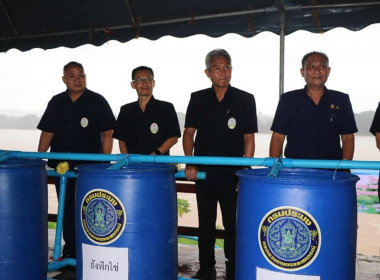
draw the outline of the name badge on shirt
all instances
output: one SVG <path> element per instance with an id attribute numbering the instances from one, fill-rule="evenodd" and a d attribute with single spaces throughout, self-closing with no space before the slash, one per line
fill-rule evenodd
<path id="1" fill-rule="evenodd" d="M 159 129 L 157 124 L 156 123 L 152 123 L 150 127 L 150 130 L 152 134 L 156 134 L 158 132 L 158 128 Z"/>
<path id="2" fill-rule="evenodd" d="M 227 124 L 229 128 L 230 129 L 234 129 L 236 126 L 236 119 L 234 118 L 229 118 L 228 122 L 227 123 Z"/>
<path id="3" fill-rule="evenodd" d="M 81 126 L 84 128 L 86 128 L 87 127 L 89 122 L 87 118 L 85 117 L 83 117 L 80 122 Z"/>

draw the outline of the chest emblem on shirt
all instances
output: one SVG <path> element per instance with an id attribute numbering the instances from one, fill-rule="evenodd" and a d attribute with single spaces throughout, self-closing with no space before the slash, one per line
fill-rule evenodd
<path id="1" fill-rule="evenodd" d="M 85 117 L 83 117 L 80 122 L 81 126 L 84 128 L 86 128 L 87 127 L 89 122 L 87 118 Z"/>
<path id="2" fill-rule="evenodd" d="M 235 129 L 236 125 L 236 119 L 232 117 L 228 120 L 227 124 L 230 130 L 231 129 Z"/>
<path id="3" fill-rule="evenodd" d="M 157 133 L 159 129 L 157 123 L 152 123 L 150 127 L 150 130 L 152 134 L 156 134 Z"/>
<path id="4" fill-rule="evenodd" d="M 336 106 L 333 104 L 331 104 L 330 107 L 332 110 L 336 109 L 334 110 L 339 110 L 340 109 L 338 105 Z"/>

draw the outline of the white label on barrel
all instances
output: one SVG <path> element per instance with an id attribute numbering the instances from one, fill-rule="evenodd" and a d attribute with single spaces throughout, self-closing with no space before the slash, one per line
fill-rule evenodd
<path id="1" fill-rule="evenodd" d="M 128 280 L 128 273 L 129 269 L 128 264 L 128 248 L 119 248 L 113 247 L 95 246 L 86 244 L 82 244 L 83 266 L 83 280 L 102 280 L 106 279 L 113 280 Z"/>
<path id="2" fill-rule="evenodd" d="M 280 272 L 276 272 L 260 268 L 257 268 L 257 275 L 256 279 L 259 280 L 320 280 L 320 276 L 312 276 L 302 275 L 288 274 Z"/>

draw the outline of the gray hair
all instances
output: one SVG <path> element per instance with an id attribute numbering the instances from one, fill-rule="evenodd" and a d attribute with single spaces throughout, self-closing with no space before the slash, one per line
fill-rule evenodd
<path id="1" fill-rule="evenodd" d="M 226 50 L 222 49 L 215 49 L 211 51 L 207 54 L 207 55 L 205 59 L 205 63 L 207 71 L 208 70 L 210 70 L 211 62 L 211 61 L 213 58 L 221 56 L 226 58 L 229 64 L 231 65 L 231 58 L 229 54 Z"/>

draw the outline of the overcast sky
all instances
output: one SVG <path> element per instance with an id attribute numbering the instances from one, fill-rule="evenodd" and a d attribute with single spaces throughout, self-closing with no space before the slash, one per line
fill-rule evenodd
<path id="1" fill-rule="evenodd" d="M 216 39 L 200 35 L 179 39 L 167 36 L 155 41 L 150 41 L 143 38 L 136 39 L 122 44 L 113 40 L 100 47 L 87 45 L 73 49 L 61 48 L 46 51 L 39 49 L 23 52 L 11 50 L 6 53 L 0 53 L 0 112 L 7 110 L 13 111 L 15 116 L 18 110 L 41 114 L 52 96 L 66 90 L 62 80 L 62 68 L 69 61 L 78 61 L 84 65 L 87 76 L 87 87 L 105 96 L 117 116 L 121 105 L 137 100 L 136 94 L 130 86 L 132 68 L 142 65 L 151 66 L 155 73 L 156 85 L 154 92 L 155 98 L 172 102 L 178 111 L 185 113 L 191 92 L 210 86 L 210 82 L 204 73 L 204 60 L 206 53 L 215 48 L 224 48 L 231 54 L 233 68 L 231 85 L 255 94 L 257 111 L 267 115 L 273 115 L 277 105 L 279 90 L 279 36 L 265 31 L 252 38 L 244 38 L 234 34 L 227 35 Z M 349 94 L 355 112 L 359 113 L 364 111 L 375 110 L 380 99 L 380 27 L 379 23 L 368 27 L 358 33 L 339 28 L 323 34 L 313 34 L 302 30 L 287 36 L 285 40 L 285 91 L 304 87 L 304 81 L 300 74 L 302 56 L 309 51 L 323 51 L 330 57 L 331 74 L 326 87 L 344 92 Z"/>

